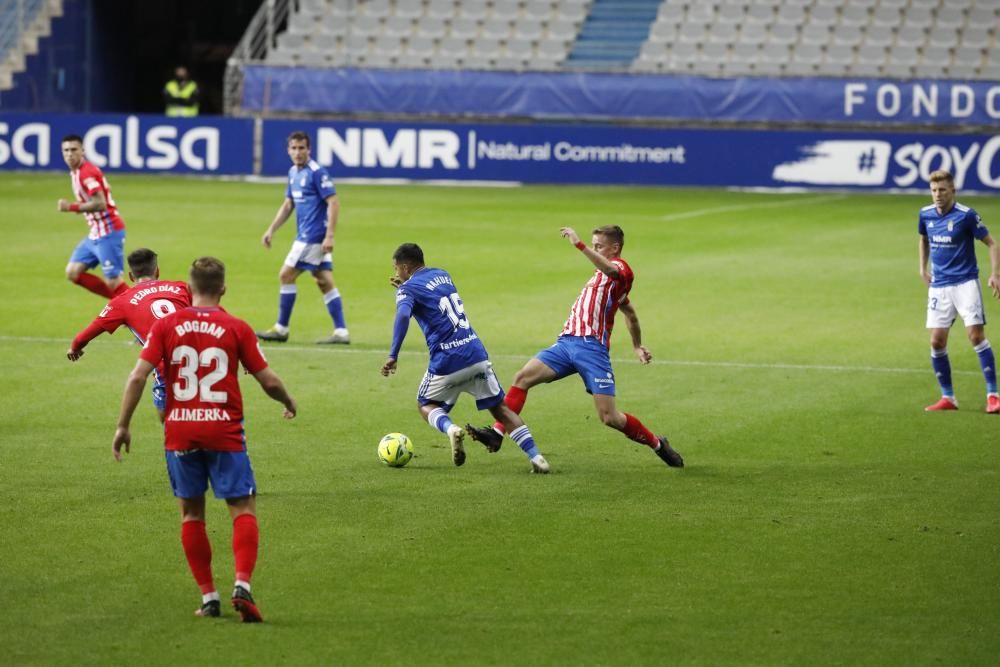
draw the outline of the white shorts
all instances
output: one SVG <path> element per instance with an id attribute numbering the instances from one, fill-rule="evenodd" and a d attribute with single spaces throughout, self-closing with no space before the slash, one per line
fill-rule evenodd
<path id="1" fill-rule="evenodd" d="M 490 361 L 486 360 L 447 375 L 438 375 L 426 373 L 418 389 L 417 400 L 422 405 L 429 403 L 443 404 L 450 409 L 456 402 L 461 393 L 468 393 L 476 399 L 477 409 L 484 410 L 499 404 L 504 399 L 504 393 L 495 375 Z"/>
<path id="2" fill-rule="evenodd" d="M 327 270 L 332 270 L 332 253 L 323 253 L 322 243 L 307 243 L 297 240 L 293 242 L 290 252 L 285 257 L 284 265 L 306 271 Z"/>
<path id="3" fill-rule="evenodd" d="M 959 284 L 942 287 L 930 287 L 928 291 L 927 322 L 925 326 L 929 329 L 946 329 L 951 327 L 959 314 L 966 326 L 986 324 L 981 288 L 978 279 L 973 279 Z"/>

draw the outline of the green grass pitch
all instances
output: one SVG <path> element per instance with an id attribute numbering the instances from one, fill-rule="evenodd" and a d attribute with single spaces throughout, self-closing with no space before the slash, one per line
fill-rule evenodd
<path id="1" fill-rule="evenodd" d="M 921 408 L 938 397 L 923 326 L 926 293 L 917 273 L 916 213 L 926 196 L 740 193 L 702 190 L 584 187 L 471 188 L 342 186 L 335 273 L 354 342 L 348 349 L 313 346 L 331 327 L 318 293 L 304 276 L 287 346 L 267 346 L 269 360 L 301 405 L 293 422 L 251 382 L 244 381 L 250 450 L 260 486 L 261 555 L 253 584 L 266 624 L 243 627 L 230 608 L 219 621 L 194 618 L 199 597 L 180 548 L 178 517 L 166 478 L 159 427 L 147 395 L 133 420 L 133 452 L 117 465 L 109 452 L 123 383 L 138 353 L 124 332 L 96 339 L 76 365 L 64 357 L 70 338 L 101 309 L 100 299 L 65 281 L 62 267 L 86 228 L 81 218 L 55 213 L 56 198 L 70 196 L 68 175 L 6 174 L 0 180 L 4 249 L 0 330 L 0 602 L 0 662 L 11 665 L 59 664 L 633 665 L 996 664 L 1000 641 L 1000 418 L 985 415 L 982 373 L 961 328 L 955 328 L 950 347 L 961 411 L 926 415 Z M 632 296 L 654 364 L 642 367 L 632 356 L 622 321 L 613 340 L 620 406 L 671 438 L 689 467 L 669 470 L 650 452 L 600 424 L 578 379 L 533 389 L 523 414 L 555 471 L 547 477 L 528 474 L 528 461 L 509 441 L 493 456 L 471 443 L 465 467 L 452 467 L 446 440 L 420 419 L 412 401 L 427 358 L 421 334 L 413 325 L 395 377 L 378 375 L 390 340 L 394 301 L 388 282 L 393 248 L 405 240 L 422 244 L 429 264 L 449 269 L 505 386 L 522 363 L 553 340 L 591 268 L 557 233 L 566 224 L 583 233 L 610 222 L 626 229 L 625 257 L 638 274 Z M 268 252 L 258 242 L 282 197 L 282 185 L 110 174 L 115 196 L 128 225 L 128 249 L 149 245 L 160 253 L 164 278 L 182 278 L 195 255 L 215 254 L 228 263 L 227 308 L 260 329 L 276 315 L 277 273 L 293 234 L 287 226 Z M 231 530 L 223 504 L 213 500 L 208 509 L 217 583 L 225 596 L 232 577 Z M 407 468 L 390 470 L 375 460 L 379 437 L 397 429 L 412 437 L 418 454 Z M 1000 200 L 961 196 L 1000 237 Z M 987 332 L 1000 347 L 1000 303 L 989 298 Z M 486 422 L 467 397 L 454 410 L 456 422 Z"/>

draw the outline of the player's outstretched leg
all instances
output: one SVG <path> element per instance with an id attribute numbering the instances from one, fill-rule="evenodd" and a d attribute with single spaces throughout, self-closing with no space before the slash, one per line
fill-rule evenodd
<path id="1" fill-rule="evenodd" d="M 483 444 L 488 452 L 495 453 L 501 449 L 503 441 L 503 434 L 499 432 L 492 426 L 477 427 L 470 424 L 466 424 L 466 430 L 472 439 Z"/>
<path id="2" fill-rule="evenodd" d="M 551 468 L 545 458 L 540 452 L 527 425 L 523 421 L 505 402 L 490 408 L 491 413 L 508 431 L 512 440 L 516 443 L 529 459 L 533 473 L 549 474 Z"/>
<path id="3" fill-rule="evenodd" d="M 684 468 L 684 461 L 680 454 L 670 446 L 669 442 L 665 436 L 660 436 L 658 439 L 659 444 L 655 450 L 656 455 L 670 467 Z"/>
<path id="4" fill-rule="evenodd" d="M 937 350 L 932 347 L 931 352 L 931 363 L 941 389 L 942 397 L 936 403 L 926 406 L 924 411 L 937 411 L 958 410 L 958 404 L 953 391 L 951 367 L 946 346 Z"/>

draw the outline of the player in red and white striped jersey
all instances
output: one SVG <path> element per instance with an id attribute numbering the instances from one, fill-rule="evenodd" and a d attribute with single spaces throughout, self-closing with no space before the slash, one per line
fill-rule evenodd
<path id="1" fill-rule="evenodd" d="M 624 241 L 624 232 L 618 225 L 608 225 L 592 230 L 592 247 L 585 246 L 572 228 L 564 227 L 559 230 L 595 267 L 595 272 L 576 299 L 556 343 L 529 360 L 515 376 L 504 402 L 516 413 L 521 413 L 529 389 L 539 384 L 555 381 L 573 374 L 580 374 L 588 393 L 592 394 L 597 412 L 604 424 L 622 432 L 633 441 L 649 446 L 670 467 L 684 467 L 683 459 L 670 445 L 665 437 L 654 435 L 638 418 L 617 409 L 615 398 L 615 381 L 609 353 L 610 339 L 616 313 L 620 311 L 624 315 L 635 352 L 641 364 L 651 363 L 652 355 L 642 343 L 638 316 L 628 297 L 635 278 L 632 270 L 620 256 Z M 497 423 L 491 428 L 466 426 L 473 438 L 481 442 L 492 452 L 500 449 L 504 431 L 503 424 Z"/>
<path id="2" fill-rule="evenodd" d="M 85 159 L 82 138 L 76 135 L 69 135 L 63 138 L 61 146 L 64 160 L 69 168 L 75 201 L 58 200 L 57 207 L 60 212 L 83 213 L 90 228 L 89 234 L 74 249 L 66 269 L 66 279 L 110 300 L 128 288 L 123 280 L 124 260 L 125 226 L 112 197 L 109 184 L 99 168 Z M 102 269 L 103 279 L 87 273 L 98 265 Z"/>

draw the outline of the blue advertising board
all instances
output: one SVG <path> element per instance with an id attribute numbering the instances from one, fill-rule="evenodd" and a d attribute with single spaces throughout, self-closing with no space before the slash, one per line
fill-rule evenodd
<path id="1" fill-rule="evenodd" d="M 953 172 L 958 189 L 1000 192 L 1000 135 L 905 134 L 869 132 L 658 129 L 569 125 L 417 124 L 338 122 L 329 123 L 274 120 L 263 124 L 262 168 L 264 175 L 286 175 L 290 164 L 285 147 L 287 134 L 304 129 L 312 138 L 312 157 L 332 171 L 334 178 L 356 177 L 389 179 L 511 181 L 534 183 L 589 183 L 712 186 L 887 189 L 923 188 L 931 171 L 942 168 Z"/>
<path id="2" fill-rule="evenodd" d="M 572 72 L 496 72 L 427 70 L 322 69 L 251 66 L 244 69 L 242 107 L 256 112 L 372 113 L 459 117 L 463 116 L 577 119 L 635 119 L 752 122 L 912 125 L 1000 127 L 1000 81 L 974 81 L 767 77 L 717 78 L 663 75 Z"/>
<path id="3" fill-rule="evenodd" d="M 253 120 L 214 118 L 169 118 L 157 115 L 105 115 L 0 113 L 0 170 L 20 169 L 51 170 L 63 167 L 60 144 L 63 136 L 73 134 L 83 137 L 86 157 L 101 168 L 116 171 L 163 172 L 210 174 L 250 174 L 253 170 Z"/>

